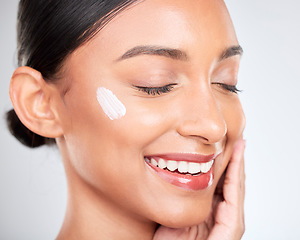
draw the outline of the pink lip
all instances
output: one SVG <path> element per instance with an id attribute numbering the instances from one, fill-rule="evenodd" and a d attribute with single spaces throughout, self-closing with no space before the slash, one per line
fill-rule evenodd
<path id="1" fill-rule="evenodd" d="M 213 171 L 213 166 L 208 173 L 202 173 L 198 175 L 182 174 L 161 169 L 148 162 L 146 162 L 154 171 L 157 175 L 165 181 L 180 188 L 187 190 L 202 190 L 208 188 L 212 184 L 214 176 Z M 156 159 L 159 158 L 163 158 L 164 160 L 187 161 L 201 163 L 208 162 L 216 158 L 217 154 L 208 155 L 190 154 L 179 154 L 164 154 L 151 156 Z M 152 158 L 149 155 L 148 158 Z"/>

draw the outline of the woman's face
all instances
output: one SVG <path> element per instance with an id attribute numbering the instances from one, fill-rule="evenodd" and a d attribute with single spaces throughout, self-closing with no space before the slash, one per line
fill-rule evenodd
<path id="1" fill-rule="evenodd" d="M 63 153 L 68 175 L 84 183 L 87 188 L 93 188 L 99 199 L 106 199 L 114 208 L 137 217 L 141 220 L 153 221 L 171 227 L 189 226 L 203 221 L 209 213 L 215 188 L 229 161 L 235 142 L 241 137 L 244 126 L 244 117 L 238 96 L 233 86 L 237 85 L 237 75 L 241 53 L 229 15 L 223 2 L 219 0 L 190 0 L 186 1 L 174 0 L 145 0 L 122 12 L 100 31 L 98 35 L 71 55 L 64 66 L 64 82 L 69 84 L 69 89 L 65 96 L 59 112 L 64 130 L 64 140 L 60 139 L 58 143 Z M 105 107 L 103 91 L 116 97 L 123 108 L 122 114 L 117 117 L 110 116 L 111 106 Z M 172 170 L 179 168 L 173 172 L 164 168 L 164 163 Z M 155 161 L 160 162 L 160 167 L 155 167 Z M 177 172 L 188 171 L 195 174 Z M 212 167 L 206 166 L 213 162 Z"/>

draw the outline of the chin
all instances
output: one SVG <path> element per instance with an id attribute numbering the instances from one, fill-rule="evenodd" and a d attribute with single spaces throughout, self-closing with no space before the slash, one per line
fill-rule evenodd
<path id="1" fill-rule="evenodd" d="M 200 224 L 204 222 L 209 216 L 211 212 L 212 208 L 212 196 L 210 196 L 205 199 L 199 199 L 198 203 L 194 204 L 184 205 L 181 207 L 177 206 L 172 209 L 168 209 L 168 211 L 160 212 L 162 213 L 158 214 L 158 218 L 156 222 L 161 225 L 172 228 L 181 228 L 188 227 Z"/>

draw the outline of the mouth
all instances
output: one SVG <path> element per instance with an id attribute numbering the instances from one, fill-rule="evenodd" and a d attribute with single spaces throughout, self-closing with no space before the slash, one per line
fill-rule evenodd
<path id="1" fill-rule="evenodd" d="M 202 190 L 209 187 L 213 181 L 213 173 L 212 169 L 217 156 L 216 154 L 210 155 L 186 154 L 163 154 L 165 155 L 153 156 L 144 156 L 145 163 L 153 169 L 155 174 L 157 174 L 162 180 L 185 190 Z"/>

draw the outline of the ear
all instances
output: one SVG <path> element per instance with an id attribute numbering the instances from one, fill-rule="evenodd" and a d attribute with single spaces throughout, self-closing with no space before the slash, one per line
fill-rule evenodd
<path id="1" fill-rule="evenodd" d="M 12 77 L 9 90 L 10 96 L 14 109 L 20 120 L 25 126 L 33 132 L 39 135 L 50 138 L 56 138 L 62 136 L 63 132 L 59 119 L 59 117 L 56 106 L 57 101 L 60 96 L 56 87 L 52 84 L 47 84 L 43 78 L 41 73 L 29 67 L 18 67 L 15 71 Z"/>

